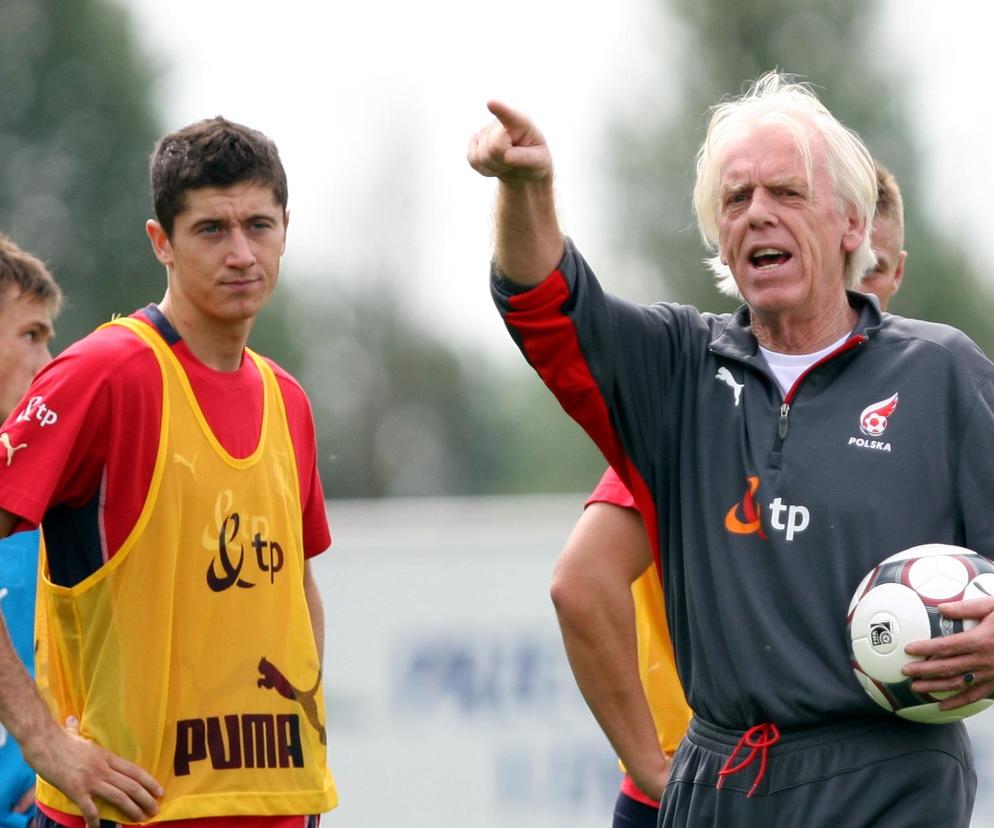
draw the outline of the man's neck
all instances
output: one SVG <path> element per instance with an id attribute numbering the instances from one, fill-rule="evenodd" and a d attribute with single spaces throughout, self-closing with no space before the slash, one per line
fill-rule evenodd
<path id="1" fill-rule="evenodd" d="M 176 306 L 167 294 L 159 304 L 160 310 L 184 341 L 191 352 L 200 362 L 217 371 L 228 372 L 236 371 L 240 368 L 253 320 L 249 319 L 223 324 L 191 312 L 185 312 Z"/>
<path id="2" fill-rule="evenodd" d="M 752 314 L 752 330 L 760 345 L 768 350 L 785 354 L 804 354 L 815 353 L 837 341 L 853 329 L 858 318 L 857 312 L 845 300 L 828 313 L 822 312 L 809 318 L 799 318 L 786 314 Z"/>

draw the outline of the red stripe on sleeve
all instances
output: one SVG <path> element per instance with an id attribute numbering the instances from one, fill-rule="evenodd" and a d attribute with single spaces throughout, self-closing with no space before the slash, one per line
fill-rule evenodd
<path id="1" fill-rule="evenodd" d="M 655 506 L 647 486 L 626 454 L 619 436 L 613 427 L 608 406 L 581 350 L 574 323 L 562 310 L 570 295 L 569 286 L 561 271 L 556 270 L 535 288 L 508 298 L 509 309 L 505 315 L 505 322 L 518 333 L 523 351 L 531 364 L 545 383 L 555 394 L 563 408 L 591 437 L 632 493 L 649 537 L 657 570 L 660 575 L 659 536 Z"/>

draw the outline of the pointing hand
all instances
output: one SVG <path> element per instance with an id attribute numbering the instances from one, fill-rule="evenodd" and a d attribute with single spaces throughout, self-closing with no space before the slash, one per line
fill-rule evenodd
<path id="1" fill-rule="evenodd" d="M 487 107 L 496 119 L 471 137 L 467 154 L 468 163 L 482 175 L 498 178 L 506 182 L 540 181 L 551 178 L 553 170 L 551 154 L 542 134 L 527 116 L 498 101 L 490 100 Z"/>

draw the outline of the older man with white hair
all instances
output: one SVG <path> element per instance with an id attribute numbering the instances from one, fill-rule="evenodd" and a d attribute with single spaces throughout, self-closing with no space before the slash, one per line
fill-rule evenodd
<path id="1" fill-rule="evenodd" d="M 557 587 L 559 621 L 576 646 L 570 657 L 583 694 L 641 791 L 662 798 L 659 826 L 968 826 L 977 782 L 963 725 L 930 726 L 907 722 L 883 710 L 862 690 L 850 667 L 845 636 L 847 602 L 863 575 L 887 555 L 924 542 L 955 543 L 994 557 L 994 463 L 994 366 L 959 330 L 885 314 L 856 287 L 875 262 L 869 239 L 877 194 L 873 162 L 862 141 L 835 118 L 808 87 L 774 71 L 758 79 L 743 96 L 715 107 L 698 158 L 694 205 L 722 289 L 745 300 L 735 314 L 713 314 L 670 302 L 641 307 L 605 293 L 557 221 L 551 155 L 542 134 L 526 116 L 496 101 L 488 106 L 497 119 L 472 138 L 467 157 L 477 172 L 498 178 L 492 292 L 506 324 L 522 351 L 566 409 L 587 431 L 631 490 L 650 537 L 679 674 L 694 717 L 667 776 L 652 730 L 626 715 L 643 692 L 631 663 L 629 585 L 648 559 L 592 567 Z M 940 706 L 954 709 L 994 692 L 994 598 L 941 605 L 947 618 L 979 620 L 974 630 L 911 645 L 908 651 L 927 658 L 905 668 L 917 692 L 953 691 Z M 878 401 L 892 409 L 886 427 L 871 440 L 861 431 L 861 414 Z"/>

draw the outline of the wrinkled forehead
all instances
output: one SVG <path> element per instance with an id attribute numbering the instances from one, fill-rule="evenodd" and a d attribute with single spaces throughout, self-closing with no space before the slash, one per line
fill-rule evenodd
<path id="1" fill-rule="evenodd" d="M 721 189 L 740 186 L 754 181 L 810 183 L 817 169 L 825 165 L 824 139 L 812 125 L 793 118 L 768 114 L 764 117 L 744 122 L 728 133 L 718 148 L 718 182 Z"/>

